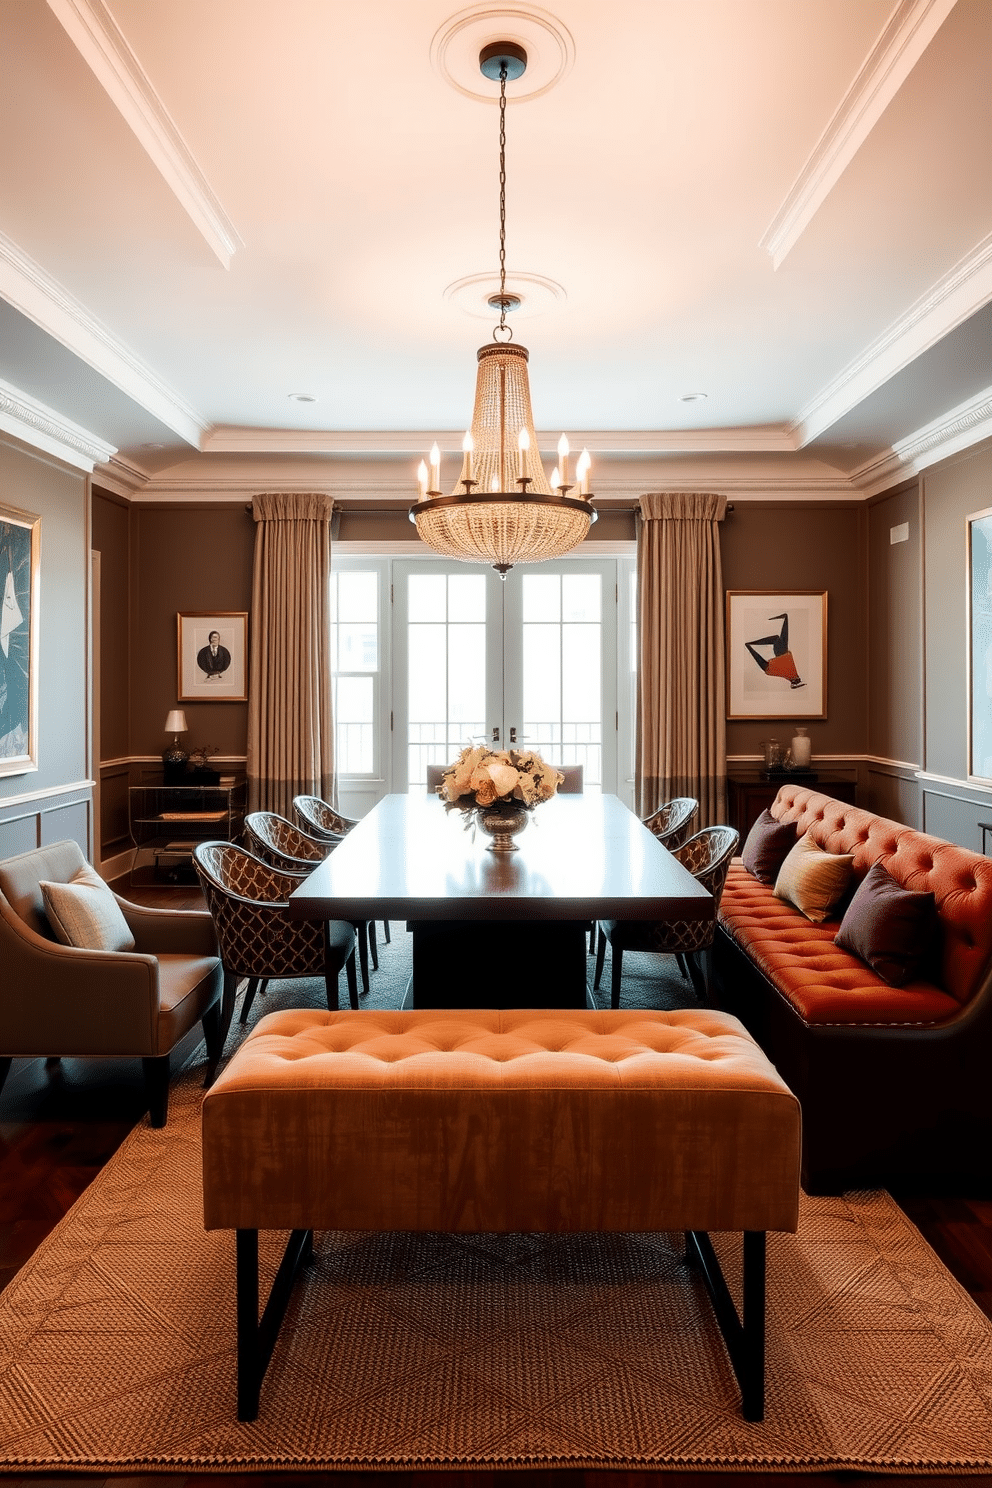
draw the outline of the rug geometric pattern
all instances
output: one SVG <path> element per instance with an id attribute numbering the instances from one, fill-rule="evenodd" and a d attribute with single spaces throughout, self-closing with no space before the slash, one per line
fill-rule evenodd
<path id="1" fill-rule="evenodd" d="M 203 1066 L 196 1062 L 174 1082 L 167 1128 L 140 1125 L 0 1297 L 0 1464 L 13 1468 L 85 1469 L 491 1467 L 855 1469 L 895 1472 L 992 1470 L 992 1328 L 887 1194 L 876 1192 L 804 1200 L 799 1234 L 769 1236 L 766 1419 L 748 1424 L 702 1282 L 683 1262 L 681 1235 L 495 1236 L 319 1233 L 314 1264 L 298 1281 L 262 1391 L 258 1421 L 235 1421 L 233 1236 L 202 1230 L 199 1127 Z M 738 1237 L 714 1236 L 725 1270 L 736 1285 Z M 263 1283 L 267 1287 L 285 1237 L 262 1236 Z M 300 1002 L 301 983 L 272 987 L 263 1010 Z"/>

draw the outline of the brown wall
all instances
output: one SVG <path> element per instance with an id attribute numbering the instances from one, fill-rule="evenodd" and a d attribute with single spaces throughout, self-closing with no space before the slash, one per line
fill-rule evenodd
<path id="1" fill-rule="evenodd" d="M 218 505 L 137 505 L 132 508 L 132 588 L 131 603 L 132 631 L 137 643 L 133 647 L 131 717 L 132 753 L 160 754 L 167 741 L 162 728 L 169 709 L 182 706 L 190 728 L 183 741 L 186 748 L 209 744 L 223 755 L 245 755 L 247 743 L 247 703 L 177 702 L 177 612 L 247 612 L 250 608 L 254 523 L 241 502 Z"/>
<path id="2" fill-rule="evenodd" d="M 866 580 L 866 514 L 864 504 L 768 502 L 738 502 L 722 524 L 721 541 L 724 586 L 732 590 L 768 590 L 778 592 L 824 590 L 828 593 L 827 682 L 827 718 L 807 724 L 814 755 L 863 754 L 867 745 Z M 727 722 L 727 751 L 729 755 L 760 755 L 762 740 L 772 735 L 787 743 L 792 731 L 791 720 Z"/>

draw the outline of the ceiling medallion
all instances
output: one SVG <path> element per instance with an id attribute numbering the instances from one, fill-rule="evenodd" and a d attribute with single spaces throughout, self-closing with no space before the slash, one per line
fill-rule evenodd
<path id="1" fill-rule="evenodd" d="M 431 63 L 451 86 L 464 95 L 485 103 L 498 102 L 497 94 L 484 80 L 498 81 L 498 74 L 480 74 L 479 58 L 482 50 L 512 34 L 527 56 L 526 75 L 508 76 L 509 96 L 516 103 L 546 94 L 567 75 L 574 62 L 575 44 L 567 28 L 552 14 L 536 6 L 477 4 L 455 14 L 436 32 L 431 44 Z"/>
<path id="2" fill-rule="evenodd" d="M 545 313 L 568 298 L 563 286 L 547 277 L 527 272 L 507 270 L 504 289 L 520 303 L 512 310 L 514 322 Z M 447 286 L 442 297 L 467 315 L 490 320 L 493 313 L 492 299 L 500 293 L 500 275 L 498 270 L 465 276 Z"/>
<path id="3" fill-rule="evenodd" d="M 478 58 L 482 74 L 499 79 L 500 278 L 498 291 L 488 296 L 489 307 L 501 315 L 491 343 L 479 348 L 475 401 L 471 431 L 465 434 L 461 472 L 452 494 L 442 495 L 440 475 L 441 454 L 436 443 L 430 452 L 430 467 L 422 460 L 418 472 L 419 498 L 408 514 L 425 544 L 442 555 L 465 561 L 491 563 L 503 578 L 516 562 L 542 562 L 563 556 L 583 540 L 596 516 L 589 497 L 589 453 L 583 449 L 576 466 L 579 496 L 568 494 L 576 488 L 569 480 L 569 444 L 563 433 L 558 445 L 559 462 L 548 481 L 540 457 L 532 415 L 527 367 L 529 351 L 513 343 L 506 317 L 520 301 L 507 287 L 505 240 L 505 125 L 507 81 L 521 77 L 527 65 L 527 52 L 518 42 L 500 41 L 483 46 Z"/>

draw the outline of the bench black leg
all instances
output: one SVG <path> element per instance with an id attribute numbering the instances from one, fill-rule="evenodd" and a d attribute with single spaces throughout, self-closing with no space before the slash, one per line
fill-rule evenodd
<path id="1" fill-rule="evenodd" d="M 312 1230 L 295 1230 L 291 1234 L 260 1321 L 258 1315 L 258 1230 L 238 1229 L 236 1233 L 237 1388 L 237 1414 L 240 1421 L 255 1420 L 258 1415 L 261 1384 L 268 1366 L 297 1271 L 312 1258 Z"/>
<path id="2" fill-rule="evenodd" d="M 169 1055 L 142 1058 L 145 1083 L 146 1098 L 148 1105 L 150 1124 L 154 1129 L 166 1126 L 168 1103 L 170 1071 Z"/>
<path id="3" fill-rule="evenodd" d="M 764 1419 L 765 1295 L 766 1253 L 766 1232 L 743 1232 L 743 1316 L 739 1318 L 708 1234 L 703 1231 L 688 1231 L 686 1235 L 686 1256 L 701 1266 L 717 1320 L 741 1391 L 743 1416 L 751 1422 Z"/>

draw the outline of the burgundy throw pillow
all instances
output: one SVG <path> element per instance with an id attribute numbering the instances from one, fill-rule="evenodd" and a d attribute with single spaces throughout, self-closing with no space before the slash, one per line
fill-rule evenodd
<path id="1" fill-rule="evenodd" d="M 797 840 L 795 823 L 780 823 L 772 816 L 770 811 L 765 810 L 756 820 L 747 836 L 742 852 L 742 862 L 746 870 L 761 883 L 773 884 L 786 857 Z"/>
<path id="2" fill-rule="evenodd" d="M 902 986 L 917 977 L 929 963 L 937 935 L 937 916 L 934 893 L 907 890 L 897 883 L 879 862 L 870 868 L 853 896 L 835 937 L 835 944 L 851 952 L 867 963 L 876 974 L 889 985 Z"/>

